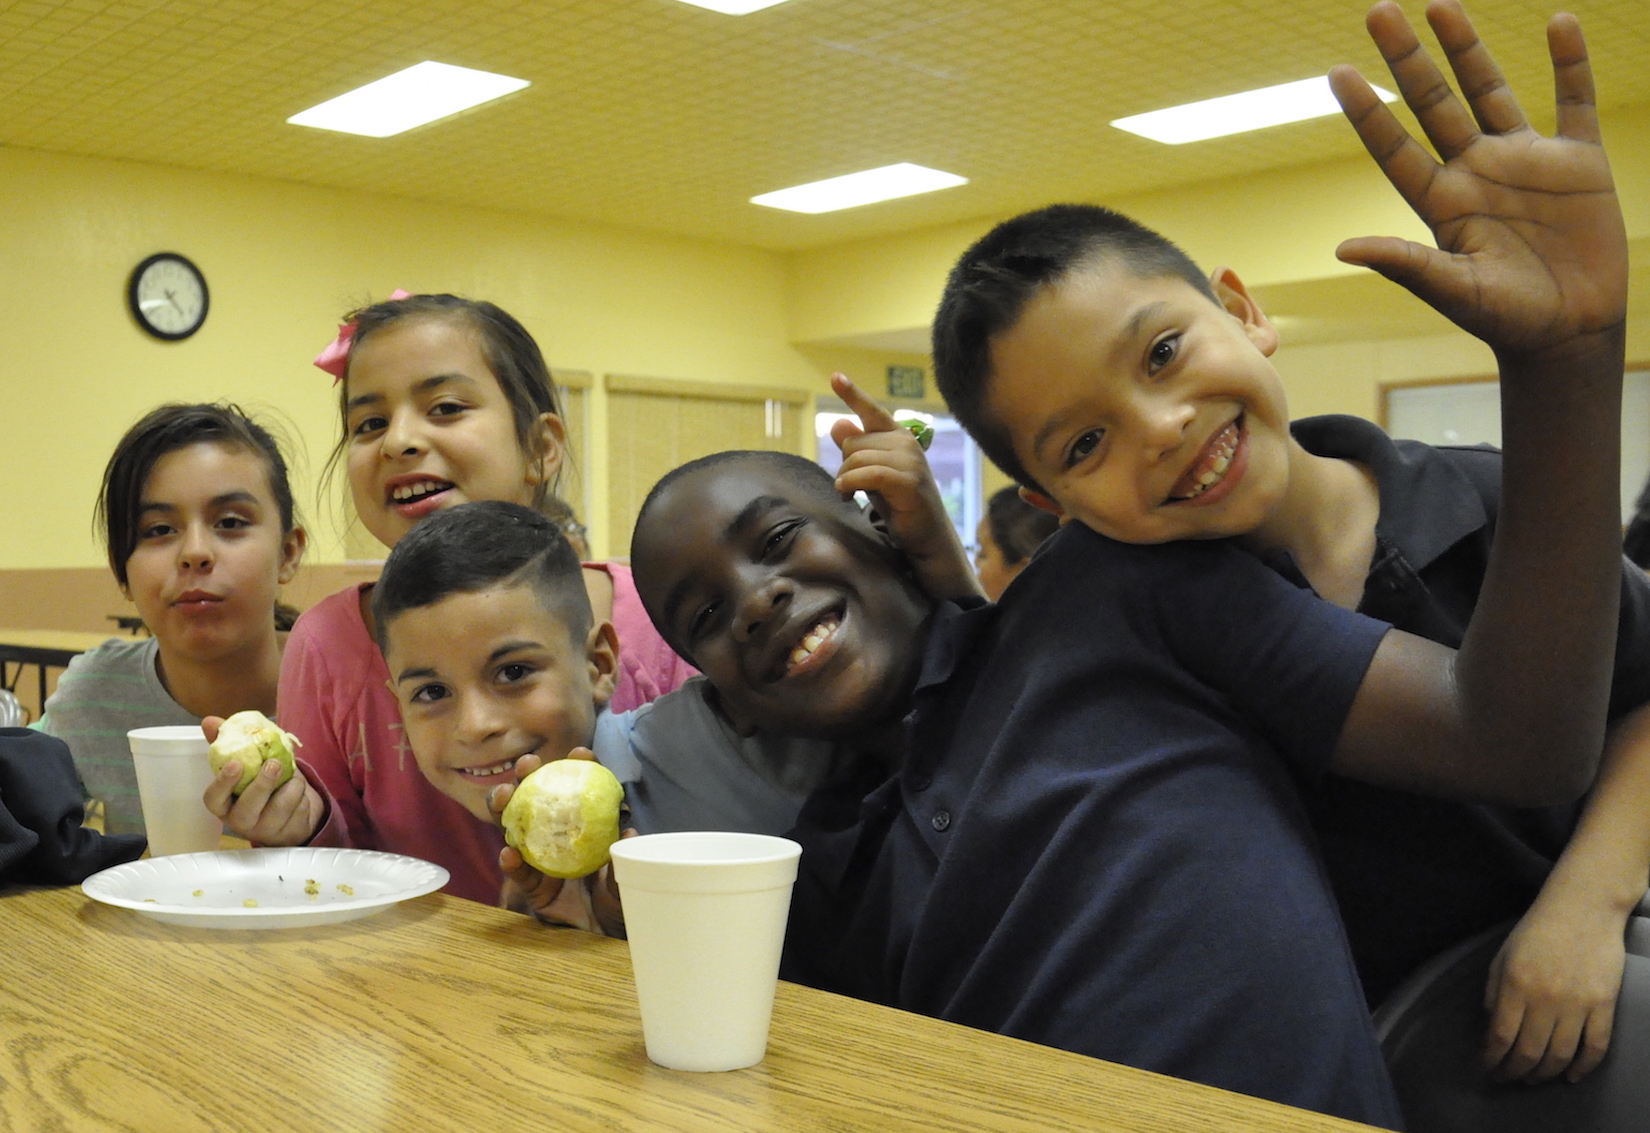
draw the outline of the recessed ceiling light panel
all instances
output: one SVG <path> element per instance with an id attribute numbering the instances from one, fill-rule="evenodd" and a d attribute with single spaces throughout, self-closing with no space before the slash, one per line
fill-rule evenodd
<path id="1" fill-rule="evenodd" d="M 389 137 L 530 86 L 529 81 L 427 60 L 322 103 L 287 119 L 287 123 L 371 137 Z"/>
<path id="2" fill-rule="evenodd" d="M 690 5 L 730 15 L 742 15 L 772 7 L 784 2 L 786 0 L 681 0 Z"/>
<path id="3" fill-rule="evenodd" d="M 752 197 L 751 203 L 798 213 L 816 214 L 850 208 L 967 184 L 967 178 L 909 163 L 900 163 L 792 187 Z"/>
<path id="4" fill-rule="evenodd" d="M 1192 103 L 1114 120 L 1110 125 L 1161 143 L 1174 145 L 1213 138 L 1340 113 L 1340 107 L 1332 93 L 1326 76 L 1313 78 Z M 1384 103 L 1395 101 L 1397 96 L 1381 87 L 1372 88 Z"/>

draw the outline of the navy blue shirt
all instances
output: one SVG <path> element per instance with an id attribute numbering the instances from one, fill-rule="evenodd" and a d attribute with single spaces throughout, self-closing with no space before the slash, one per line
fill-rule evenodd
<path id="1" fill-rule="evenodd" d="M 1328 776 L 1305 791 L 1369 1003 L 1375 1006 L 1432 955 L 1527 911 L 1576 827 L 1582 805 L 1524 809 L 1472 805 L 1429 798 Z M 1488 562 L 1500 497 L 1502 454 L 1486 446 L 1439 448 L 1412 441 L 1394 441 L 1374 424 L 1354 417 L 1326 416 L 1295 422 L 1295 438 L 1313 454 L 1356 461 L 1370 469 L 1381 497 L 1375 551 L 1359 610 L 1408 632 L 1459 648 L 1477 600 Z M 1610 710 L 1612 718 L 1650 700 L 1650 578 L 1626 561 Z M 1282 556 L 1269 561 L 1286 576 L 1305 584 L 1294 565 Z"/>
<path id="2" fill-rule="evenodd" d="M 859 781 L 814 793 L 792 834 L 805 845 L 785 953 L 786 977 L 965 1024 L 1343 1117 L 1396 1127 L 1400 1120 L 1335 909 L 1285 760 L 1312 774 L 1325 766 L 1385 625 L 1324 603 L 1226 542 L 1137 547 L 1115 543 L 1073 523 L 1050 539 L 996 607 L 941 607 L 932 625 L 899 768 L 860 767 Z"/>

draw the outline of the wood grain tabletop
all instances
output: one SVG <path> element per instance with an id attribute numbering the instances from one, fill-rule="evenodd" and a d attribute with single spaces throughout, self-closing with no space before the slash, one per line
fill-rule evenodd
<path id="1" fill-rule="evenodd" d="M 768 1057 L 757 1067 L 722 1075 L 661 1070 L 646 1060 L 625 945 L 437 893 L 351 923 L 273 931 L 227 931 L 171 926 L 87 899 L 79 889 L 11 886 L 0 895 L 0 1130 L 139 1131 L 325 1130 L 334 1133 L 417 1130 L 733 1131 L 846 1130 L 1000 1133 L 1079 1129 L 1139 1133 L 1325 1133 L 1366 1127 L 784 983 L 779 987 Z"/>

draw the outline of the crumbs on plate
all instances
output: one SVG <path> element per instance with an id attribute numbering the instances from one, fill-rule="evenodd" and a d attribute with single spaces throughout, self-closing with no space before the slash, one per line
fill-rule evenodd
<path id="1" fill-rule="evenodd" d="M 319 893 L 319 887 L 318 882 L 314 879 L 308 879 L 305 884 L 304 891 L 309 898 L 313 900 L 317 898 Z"/>
<path id="2" fill-rule="evenodd" d="M 337 889 L 347 895 L 352 896 L 354 895 L 354 890 L 352 886 L 344 883 L 339 883 L 336 887 Z"/>
<path id="3" fill-rule="evenodd" d="M 203 896 L 205 890 L 197 889 L 192 892 L 192 896 L 197 897 L 197 898 Z"/>
<path id="4" fill-rule="evenodd" d="M 246 898 L 243 902 L 243 907 L 254 908 L 258 907 L 258 901 L 254 898 Z"/>

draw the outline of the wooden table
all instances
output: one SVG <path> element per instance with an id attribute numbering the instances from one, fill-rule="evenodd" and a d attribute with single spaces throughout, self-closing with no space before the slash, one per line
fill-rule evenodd
<path id="1" fill-rule="evenodd" d="M 98 646 L 116 635 L 109 633 L 92 633 L 73 631 L 0 629 L 0 684 L 8 690 L 14 690 L 25 666 L 34 665 L 38 670 L 39 706 L 43 713 L 47 697 L 47 668 L 52 667 L 65 667 L 73 657 Z M 18 664 L 17 674 L 7 676 L 5 667 L 9 664 Z"/>
<path id="2" fill-rule="evenodd" d="M 107 1130 L 219 1133 L 226 1130 L 383 1130 L 690 1131 L 847 1130 L 1022 1133 L 1082 1129 L 1142 1133 L 1354 1130 L 1366 1127 L 783 983 L 779 989 L 768 1058 L 756 1068 L 721 1075 L 662 1070 L 646 1061 L 625 944 L 574 931 L 545 929 L 528 918 L 436 893 L 364 920 L 315 928 L 246 932 L 179 928 L 91 901 L 76 888 L 9 887 L 0 891 L 0 1129 Z"/>

